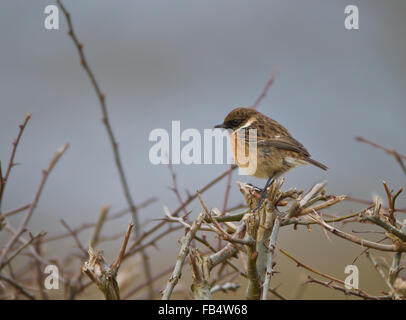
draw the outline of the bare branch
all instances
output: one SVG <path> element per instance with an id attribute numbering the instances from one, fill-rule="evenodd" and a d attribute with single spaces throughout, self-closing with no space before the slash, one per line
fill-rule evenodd
<path id="1" fill-rule="evenodd" d="M 37 205 L 44 186 L 50 173 L 61 156 L 62 156 L 69 146 L 68 142 L 59 150 L 55 153 L 49 164 L 47 169 L 42 171 L 42 179 L 38 188 L 35 194 L 34 199 L 31 204 L 29 210 L 23 220 L 20 224 L 15 234 L 4 247 L 3 252 L 0 258 L 0 265 L 2 265 L 5 258 L 10 250 L 24 232 L 27 225 Z"/>
<path id="2" fill-rule="evenodd" d="M 15 214 L 26 210 L 30 208 L 31 204 L 27 204 L 27 205 L 22 206 L 18 208 L 11 210 L 2 214 L 4 217 L 8 217 Z"/>
<path id="3" fill-rule="evenodd" d="M 130 211 L 129 209 L 124 209 L 117 212 L 106 217 L 106 221 L 110 221 L 115 220 L 131 212 Z M 85 230 L 96 227 L 97 223 L 92 222 L 90 223 L 85 223 L 78 227 L 72 230 L 73 231 L 77 234 L 78 234 Z M 42 242 L 49 242 L 66 238 L 71 236 L 72 235 L 68 232 L 49 237 Z M 150 198 L 137 205 L 137 209 L 145 208 L 147 206 L 152 203 L 156 201 L 156 198 Z"/>
<path id="4" fill-rule="evenodd" d="M 383 279 L 392 293 L 395 298 L 395 299 L 399 300 L 400 298 L 399 296 L 394 289 L 388 278 L 383 271 L 380 266 L 376 261 L 374 257 L 371 253 L 367 251 L 365 254 L 369 260 L 370 260 L 374 267 Z"/>
<path id="5" fill-rule="evenodd" d="M 104 295 L 106 300 L 120 300 L 120 294 L 118 284 L 116 279 L 117 275 L 121 262 L 122 258 L 124 255 L 128 241 L 133 226 L 130 222 L 126 234 L 116 260 L 109 267 L 105 261 L 101 251 L 96 251 L 91 247 L 89 247 L 89 260 L 85 262 L 84 266 L 82 268 L 82 272 L 86 274 L 98 287 Z"/>
<path id="6" fill-rule="evenodd" d="M 191 287 L 195 300 L 211 300 L 211 290 L 209 281 L 210 273 L 205 262 L 205 260 L 197 250 L 193 249 L 189 254 L 190 258 L 190 262 L 192 270 L 193 276 L 193 283 Z"/>
<path id="7" fill-rule="evenodd" d="M 168 300 L 170 297 L 175 286 L 180 278 L 183 265 L 188 254 L 190 249 L 190 244 L 196 233 L 199 229 L 205 217 L 205 213 L 201 213 L 198 217 L 193 223 L 190 229 L 186 234 L 181 240 L 181 248 L 172 274 L 168 280 L 166 287 L 163 292 L 162 300 Z"/>
<path id="8" fill-rule="evenodd" d="M 87 251 L 86 251 L 81 243 L 81 242 L 77 236 L 77 235 L 69 226 L 63 219 L 60 219 L 61 224 L 66 228 L 71 235 L 75 242 L 76 242 L 77 246 L 82 252 L 84 257 L 88 256 L 87 255 Z"/>
<path id="9" fill-rule="evenodd" d="M 406 175 L 406 167 L 404 163 L 403 162 L 406 158 L 406 156 L 397 152 L 396 150 L 387 148 L 380 145 L 376 143 L 366 139 L 358 136 L 354 138 L 357 140 L 357 141 L 365 143 L 370 145 L 374 147 L 382 150 L 386 152 L 387 154 L 392 155 L 399 164 L 401 167 L 405 175 Z"/>
<path id="10" fill-rule="evenodd" d="M 308 279 L 307 283 L 316 283 L 320 285 L 340 291 L 347 295 L 351 295 L 356 296 L 362 298 L 366 300 L 392 300 L 392 295 L 380 296 L 374 296 L 366 295 L 360 292 L 345 289 L 336 285 L 334 285 L 332 281 L 328 282 L 323 282 L 315 279 L 309 276 L 308 275 Z"/>
<path id="11" fill-rule="evenodd" d="M 260 289 L 261 285 L 257 268 L 257 263 L 258 253 L 256 250 L 256 244 L 257 232 L 259 224 L 259 220 L 254 213 L 249 213 L 244 216 L 244 221 L 246 228 L 245 240 L 248 241 L 247 250 L 247 261 L 246 265 L 247 273 L 248 284 L 247 289 L 246 296 L 248 300 L 259 300 L 261 291 Z"/>
<path id="12" fill-rule="evenodd" d="M 213 294 L 217 292 L 222 292 L 227 293 L 228 291 L 232 291 L 234 292 L 238 290 L 241 286 L 240 284 L 232 283 L 228 282 L 220 285 L 216 285 L 211 288 L 211 294 Z"/>
<path id="13" fill-rule="evenodd" d="M 119 271 L 118 270 L 121 264 L 121 262 L 124 256 L 128 242 L 131 233 L 132 227 L 133 229 L 133 224 L 130 223 L 127 228 L 127 230 L 121 247 L 118 255 L 116 259 L 111 266 L 111 269 Z"/>
<path id="14" fill-rule="evenodd" d="M 361 238 L 344 232 L 336 228 L 335 228 L 324 222 L 318 214 L 315 213 L 309 216 L 314 219 L 314 221 L 321 225 L 325 229 L 337 236 L 355 243 L 361 246 L 370 248 L 383 251 L 402 252 L 406 251 L 406 246 L 401 243 L 389 245 L 381 244 L 367 240 Z"/>
<path id="15" fill-rule="evenodd" d="M 277 237 L 280 226 L 280 219 L 276 218 L 273 228 L 269 243 L 268 249 L 269 251 L 267 265 L 265 276 L 265 280 L 264 280 L 262 293 L 261 300 L 267 300 L 267 296 L 270 285 L 271 276 L 272 276 L 274 272 L 273 267 L 273 260 Z"/>
<path id="16" fill-rule="evenodd" d="M 127 293 L 123 298 L 124 300 L 127 299 L 141 290 L 149 285 L 149 283 L 148 282 L 144 282 L 142 283 Z M 155 282 L 165 276 L 173 270 L 173 266 L 170 266 L 170 267 L 161 272 L 152 278 L 152 281 Z"/>
<path id="17" fill-rule="evenodd" d="M 0 274 L 0 280 L 2 280 L 8 283 L 14 287 L 22 294 L 31 300 L 35 300 L 35 296 L 27 291 L 24 287 L 16 282 L 12 279 L 3 275 Z"/>
<path id="18" fill-rule="evenodd" d="M 23 124 L 19 125 L 19 131 L 18 135 L 16 139 L 13 143 L 13 147 L 6 171 L 4 176 L 2 176 L 1 170 L 0 173 L 1 180 L 0 187 L 0 214 L 1 212 L 1 206 L 4 192 L 11 170 L 16 164 L 14 160 L 18 145 L 24 130 L 27 124 L 31 117 L 31 113 L 27 114 L 23 123 Z"/>
<path id="19" fill-rule="evenodd" d="M 110 206 L 104 205 L 103 205 L 100 212 L 99 218 L 90 241 L 89 247 L 95 247 L 99 240 L 99 236 L 102 228 L 106 219 L 108 213 L 110 209 Z"/>
<path id="20" fill-rule="evenodd" d="M 255 102 L 251 107 L 251 108 L 256 109 L 259 105 L 261 101 L 265 98 L 269 89 L 273 83 L 275 79 L 277 71 L 277 68 L 274 68 L 269 79 L 264 88 L 262 92 Z"/>
<path id="21" fill-rule="evenodd" d="M 0 265 L 0 270 L 4 268 L 4 266 L 8 265 L 13 259 L 21 253 L 21 252 L 35 241 L 40 238 L 41 238 L 47 234 L 44 232 L 42 232 L 34 236 L 31 236 L 30 240 L 25 243 L 19 248 L 4 262 Z"/>
<path id="22" fill-rule="evenodd" d="M 56 0 L 64 14 L 68 25 L 68 33 L 71 37 L 77 49 L 80 58 L 80 62 L 87 74 L 95 90 L 98 97 L 103 117 L 102 120 L 105 126 L 113 151 L 116 166 L 118 170 L 120 179 L 126 200 L 131 211 L 133 222 L 135 226 L 135 237 L 138 238 L 141 234 L 140 223 L 139 225 L 137 210 L 132 197 L 122 163 L 118 147 L 118 144 L 111 125 L 105 100 L 105 95 L 101 90 L 97 81 L 85 57 L 82 43 L 80 43 L 74 31 L 71 19 L 70 14 L 62 4 L 60 0 Z M 149 263 L 149 259 L 145 251 L 141 249 L 140 253 L 141 253 L 145 275 L 148 280 L 152 280 L 151 271 L 150 273 L 151 268 Z M 148 288 L 151 299 L 155 293 L 151 281 L 151 286 Z"/>

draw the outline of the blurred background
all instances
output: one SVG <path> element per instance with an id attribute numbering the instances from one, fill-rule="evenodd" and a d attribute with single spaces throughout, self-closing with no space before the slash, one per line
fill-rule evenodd
<path id="1" fill-rule="evenodd" d="M 77 36 L 84 45 L 85 54 L 106 97 L 111 123 L 119 145 L 125 171 L 136 203 L 157 196 L 157 201 L 139 212 L 142 224 L 157 223 L 150 220 L 163 217 L 163 204 L 174 210 L 180 205 L 169 187 L 173 184 L 167 165 L 152 165 L 147 155 L 153 143 L 148 141 L 149 132 L 157 128 L 171 129 L 171 121 L 180 120 L 182 129 L 195 128 L 201 131 L 221 122 L 227 113 L 235 107 L 252 105 L 261 92 L 273 69 L 278 68 L 276 79 L 258 110 L 280 122 L 308 149 L 314 158 L 328 165 L 331 170 L 324 172 L 312 166 L 297 168 L 286 176 L 285 186 L 308 190 L 314 183 L 327 179 L 327 192 L 371 200 L 376 193 L 385 196 L 381 181 L 385 179 L 394 190 L 405 185 L 405 178 L 395 160 L 383 152 L 354 140 L 354 136 L 361 136 L 404 153 L 406 149 L 406 40 L 406 2 L 402 0 L 306 1 L 214 0 L 196 1 L 107 1 L 97 0 L 75 1 L 64 0 L 64 4 L 71 13 Z M 21 164 L 13 170 L 5 194 L 2 209 L 7 211 L 30 202 L 41 178 L 41 170 L 45 168 L 57 148 L 69 141 L 71 146 L 51 174 L 29 227 L 34 232 L 45 230 L 51 236 L 65 231 L 59 220 L 63 219 L 72 227 L 97 220 L 102 204 L 112 205 L 112 213 L 127 207 L 101 115 L 98 99 L 85 72 L 81 67 L 76 49 L 68 35 L 64 17 L 60 11 L 60 30 L 46 30 L 44 8 L 55 1 L 6 0 L 0 2 L 0 35 L 2 46 L 0 53 L 0 160 L 7 163 L 19 125 L 30 111 L 32 116 L 19 146 L 16 161 Z M 280 231 L 279 245 L 309 265 L 343 279 L 345 267 L 361 252 L 361 248 L 331 236 L 331 242 L 317 226 L 310 231 L 285 228 Z M 229 165 L 173 165 L 184 200 L 187 191 L 193 193 L 225 170 Z M 277 257 L 278 274 L 272 280 L 286 296 L 294 296 L 300 279 L 305 272 L 279 253 Z M 174 263 L 179 248 L 177 233 L 158 243 L 159 249 L 148 248 L 154 273 Z M 385 288 L 384 282 L 366 259 L 362 258 L 356 262 L 360 269 L 360 287 L 376 295 Z M 221 208 L 226 184 L 226 178 L 203 196 L 207 206 Z M 346 298 L 340 293 L 310 284 L 302 296 L 307 299 Z M 346 30 L 344 9 L 349 3 L 359 7 L 360 30 Z M 230 198 L 230 207 L 244 201 L 234 181 L 247 181 L 262 187 L 264 181 L 234 174 Z M 49 257 L 77 250 L 72 239 L 45 245 Z M 130 215 L 105 225 L 103 231 L 106 236 L 125 230 Z M 110 260 L 114 258 L 122 240 L 104 243 L 102 248 Z M 332 210 L 338 215 L 362 208 L 361 204 L 346 202 Z M 202 211 L 199 202 L 189 205 L 193 218 Z M 244 288 L 235 295 L 218 297 L 231 298 L 244 297 Z M 398 207 L 406 207 L 405 196 L 399 196 Z M 187 287 L 191 277 L 183 276 L 182 283 Z M 85 244 L 90 234 L 84 233 L 81 238 Z M 344 229 L 351 232 L 355 227 L 348 225 Z M 0 241 L 4 244 L 5 236 L 0 234 Z M 11 219 L 17 224 L 20 217 Z"/>

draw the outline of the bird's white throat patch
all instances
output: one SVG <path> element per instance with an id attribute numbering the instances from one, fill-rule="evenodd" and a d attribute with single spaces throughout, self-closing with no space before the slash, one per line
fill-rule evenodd
<path id="1" fill-rule="evenodd" d="M 248 119 L 248 121 L 242 126 L 235 130 L 236 131 L 240 131 L 240 130 L 248 127 L 252 125 L 251 124 L 256 120 L 253 116 L 252 118 Z"/>

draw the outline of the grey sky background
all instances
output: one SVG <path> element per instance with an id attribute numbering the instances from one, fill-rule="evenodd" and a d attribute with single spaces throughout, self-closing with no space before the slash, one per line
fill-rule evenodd
<path id="1" fill-rule="evenodd" d="M 287 127 L 295 137 L 305 145 L 314 158 L 328 165 L 328 173 L 311 166 L 295 169 L 288 174 L 285 187 L 308 188 L 316 182 L 327 179 L 329 192 L 370 199 L 377 193 L 383 195 L 382 180 L 387 180 L 393 189 L 404 185 L 405 179 L 398 165 L 389 155 L 353 140 L 359 135 L 405 153 L 406 81 L 405 1 L 281 1 L 180 1 L 100 1 L 66 1 L 65 5 L 71 13 L 78 37 L 84 44 L 85 54 L 106 96 L 111 122 L 118 141 L 129 184 L 137 203 L 155 195 L 160 200 L 140 212 L 142 221 L 163 217 L 162 204 L 172 209 L 179 207 L 175 197 L 168 188 L 172 184 L 166 165 L 154 166 L 149 162 L 148 153 L 152 144 L 147 137 L 154 128 L 171 129 L 171 120 L 181 120 L 181 129 L 196 128 L 202 131 L 220 122 L 231 109 L 252 104 L 260 93 L 274 68 L 278 68 L 276 79 L 259 110 Z M 0 158 L 3 164 L 7 161 L 20 123 L 28 112 L 33 113 L 15 158 L 22 164 L 14 169 L 6 190 L 3 210 L 11 209 L 30 202 L 41 178 L 41 170 L 45 168 L 57 148 L 69 141 L 71 146 L 52 173 L 30 225 L 32 231 L 47 230 L 50 235 L 62 231 L 61 217 L 73 226 L 96 219 L 102 204 L 110 204 L 113 211 L 124 208 L 126 204 L 101 116 L 98 100 L 82 67 L 72 41 L 67 35 L 64 17 L 60 14 L 60 31 L 44 29 L 44 7 L 54 1 L 0 1 L 0 96 Z M 181 190 L 195 191 L 226 169 L 228 165 L 174 165 Z M 344 9 L 347 4 L 356 4 L 360 11 L 360 30 L 349 31 L 344 28 Z M 225 185 L 225 180 L 203 196 L 209 207 L 222 207 Z M 299 239 L 310 255 L 331 252 L 328 242 L 316 249 L 311 236 Z M 107 232 L 115 233 L 125 229 L 128 216 L 113 227 L 106 227 Z M 234 182 L 229 203 L 240 203 L 242 198 Z M 264 181 L 234 175 L 233 181 L 244 180 L 262 186 Z M 299 237 L 293 233 L 283 238 L 287 246 L 295 244 Z M 349 203 L 340 207 L 344 213 L 360 206 Z M 200 206 L 196 202 L 190 207 L 195 217 L 200 211 Z M 177 243 L 175 237 L 173 243 L 165 243 L 176 251 Z M 399 199 L 399 206 L 406 206 L 405 196 Z"/>

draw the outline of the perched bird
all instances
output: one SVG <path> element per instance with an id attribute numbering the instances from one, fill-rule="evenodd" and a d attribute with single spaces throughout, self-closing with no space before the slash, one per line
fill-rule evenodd
<path id="1" fill-rule="evenodd" d="M 249 162 L 256 161 L 256 169 L 248 174 L 255 177 L 268 179 L 261 193 L 260 200 L 256 210 L 261 206 L 267 192 L 268 187 L 272 185 L 273 181 L 289 170 L 299 165 L 312 164 L 324 170 L 328 170 L 325 165 L 311 158 L 309 153 L 302 144 L 292 137 L 288 130 L 276 121 L 251 108 L 236 108 L 227 115 L 222 124 L 214 126 L 218 128 L 231 129 L 230 140 L 234 158 L 237 164 L 243 171 L 249 167 Z M 256 129 L 256 149 L 252 149 L 250 145 L 254 140 L 250 134 L 250 129 Z M 241 162 L 241 153 L 245 156 L 249 161 Z"/>

